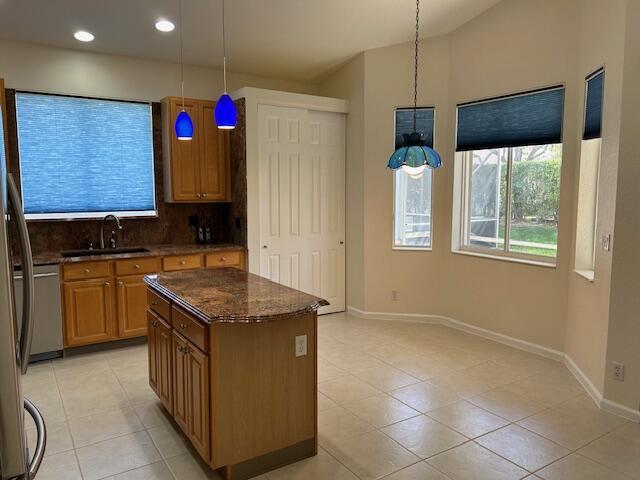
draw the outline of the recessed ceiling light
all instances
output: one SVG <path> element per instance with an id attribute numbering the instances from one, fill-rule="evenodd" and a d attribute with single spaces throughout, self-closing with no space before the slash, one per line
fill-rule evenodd
<path id="1" fill-rule="evenodd" d="M 163 32 L 170 32 L 174 30 L 175 28 L 174 24 L 170 21 L 169 20 L 161 19 L 162 20 L 158 20 L 155 24 L 155 28 L 160 31 Z"/>
<path id="2" fill-rule="evenodd" d="M 74 34 L 74 38 L 82 42 L 90 42 L 94 40 L 94 35 L 89 32 L 85 31 L 79 31 Z"/>

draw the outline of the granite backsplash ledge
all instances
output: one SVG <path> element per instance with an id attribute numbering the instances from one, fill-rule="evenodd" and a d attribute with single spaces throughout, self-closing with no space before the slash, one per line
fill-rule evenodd
<path id="1" fill-rule="evenodd" d="M 182 245 L 195 243 L 197 238 L 197 227 L 189 225 L 189 217 L 198 217 L 200 224 L 211 228 L 215 243 L 232 244 L 246 247 L 246 187 L 245 110 L 244 98 L 236 101 L 239 114 L 237 128 L 231 132 L 231 183 L 233 203 L 186 204 L 165 203 L 164 195 L 161 107 L 159 103 L 152 103 L 155 182 L 157 217 L 121 219 L 122 231 L 118 232 L 118 247 L 130 247 L 150 245 Z M 28 228 L 33 254 L 39 255 L 47 252 L 87 248 L 88 242 L 93 242 L 94 247 L 99 247 L 101 222 L 97 220 L 73 220 L 69 221 L 28 221 Z M 9 170 L 19 179 L 19 161 L 15 109 L 15 90 L 6 89 L 5 93 L 7 101 L 7 122 L 9 141 Z M 106 243 L 115 225 L 110 221 L 105 230 Z M 18 250 L 17 239 L 12 235 L 14 251 Z"/>

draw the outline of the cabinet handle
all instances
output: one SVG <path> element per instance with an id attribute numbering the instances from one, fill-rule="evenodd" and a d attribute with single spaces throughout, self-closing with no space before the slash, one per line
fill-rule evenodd
<path id="1" fill-rule="evenodd" d="M 89 274 L 91 270 L 89 268 L 85 268 L 84 271 L 84 273 L 88 274 L 88 272 Z"/>
<path id="2" fill-rule="evenodd" d="M 124 285 L 125 284 L 121 281 L 118 282 L 118 287 L 123 287 Z"/>
<path id="3" fill-rule="evenodd" d="M 206 198 L 207 196 L 207 194 L 206 193 L 202 193 L 202 198 Z"/>
<path id="4" fill-rule="evenodd" d="M 182 265 L 186 265 L 186 261 L 185 260 L 181 260 L 183 261 L 180 261 L 181 266 Z"/>
<path id="5" fill-rule="evenodd" d="M 158 322 L 157 320 L 153 320 L 151 323 L 151 324 L 153 327 L 157 327 L 158 326 Z"/>
<path id="6" fill-rule="evenodd" d="M 158 305 L 158 301 L 152 300 L 151 303 L 152 306 L 156 306 Z"/>
<path id="7" fill-rule="evenodd" d="M 134 267 L 135 269 L 139 269 L 141 268 L 139 264 L 135 264 Z"/>
<path id="8" fill-rule="evenodd" d="M 187 325 L 185 323 L 181 323 L 180 325 L 180 329 L 184 329 L 183 330 L 187 328 Z"/>
<path id="9" fill-rule="evenodd" d="M 222 262 L 226 262 L 226 257 L 221 257 L 220 260 Z"/>
<path id="10" fill-rule="evenodd" d="M 105 281 L 104 286 L 109 287 L 110 286 L 110 282 L 106 282 Z"/>

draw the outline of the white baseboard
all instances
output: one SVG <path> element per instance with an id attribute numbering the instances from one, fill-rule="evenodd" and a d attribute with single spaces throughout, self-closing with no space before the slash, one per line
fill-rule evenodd
<path id="1" fill-rule="evenodd" d="M 420 323 L 439 324 L 453 328 L 507 345 L 517 349 L 529 352 L 563 363 L 583 387 L 599 408 L 635 422 L 640 422 L 640 411 L 625 406 L 604 398 L 602 394 L 578 366 L 572 358 L 563 352 L 499 333 L 444 316 L 438 315 L 377 312 L 369 312 L 348 305 L 347 312 L 359 318 Z"/>

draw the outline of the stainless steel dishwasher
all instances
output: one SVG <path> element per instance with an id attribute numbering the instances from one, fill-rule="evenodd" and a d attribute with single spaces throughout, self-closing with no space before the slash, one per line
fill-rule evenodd
<path id="1" fill-rule="evenodd" d="M 30 361 L 38 361 L 62 356 L 63 350 L 63 334 L 61 310 L 61 302 L 59 276 L 59 265 L 34 266 L 34 325 Z M 14 283 L 16 299 L 17 318 L 21 318 L 22 302 L 22 276 L 21 271 L 14 271 Z"/>

